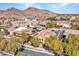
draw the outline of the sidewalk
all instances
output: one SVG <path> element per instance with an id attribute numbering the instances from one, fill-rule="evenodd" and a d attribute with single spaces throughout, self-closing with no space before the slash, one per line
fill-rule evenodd
<path id="1" fill-rule="evenodd" d="M 8 56 L 15 56 L 12 54 L 8 53 L 4 51 L 0 51 L 0 56 L 5 56 L 3 55 Z"/>

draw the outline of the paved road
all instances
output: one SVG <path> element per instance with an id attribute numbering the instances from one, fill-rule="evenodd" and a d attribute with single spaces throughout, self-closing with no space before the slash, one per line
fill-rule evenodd
<path id="1" fill-rule="evenodd" d="M 23 52 L 29 55 L 30 56 L 54 56 L 51 54 L 40 52 L 38 52 L 27 49 L 26 48 Z"/>

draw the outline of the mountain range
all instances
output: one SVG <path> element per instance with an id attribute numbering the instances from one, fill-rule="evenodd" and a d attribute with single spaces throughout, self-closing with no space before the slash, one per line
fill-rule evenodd
<path id="1" fill-rule="evenodd" d="M 12 18 L 23 19 L 27 18 L 31 16 L 35 16 L 39 19 L 47 19 L 45 18 L 56 16 L 56 13 L 46 10 L 42 9 L 38 9 L 33 7 L 30 7 L 24 10 L 20 10 L 15 8 L 11 8 L 4 10 L 0 10 L 0 18 Z"/>

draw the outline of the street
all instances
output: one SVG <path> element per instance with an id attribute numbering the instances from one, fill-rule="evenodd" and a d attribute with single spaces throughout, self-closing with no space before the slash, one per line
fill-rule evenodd
<path id="1" fill-rule="evenodd" d="M 54 55 L 50 54 L 42 52 L 38 52 L 31 50 L 27 49 L 26 48 L 23 52 L 27 54 L 29 55 L 27 56 L 52 56 Z"/>

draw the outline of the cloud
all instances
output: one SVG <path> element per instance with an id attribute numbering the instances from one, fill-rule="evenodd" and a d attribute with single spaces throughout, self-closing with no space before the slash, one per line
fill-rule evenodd
<path id="1" fill-rule="evenodd" d="M 54 4 L 49 4 L 50 8 L 56 10 L 58 10 L 68 6 L 72 4 L 73 3 L 52 3 Z"/>
<path id="2" fill-rule="evenodd" d="M 25 5 L 27 8 L 30 7 L 34 6 L 36 4 L 32 3 L 25 3 Z"/>
<path id="3" fill-rule="evenodd" d="M 40 4 L 34 3 L 25 3 L 25 7 L 27 8 L 30 7 L 41 8 L 42 8 Z"/>
<path id="4" fill-rule="evenodd" d="M 65 7 L 66 6 L 71 5 L 71 3 L 61 3 L 61 5 L 60 3 L 61 7 Z"/>

